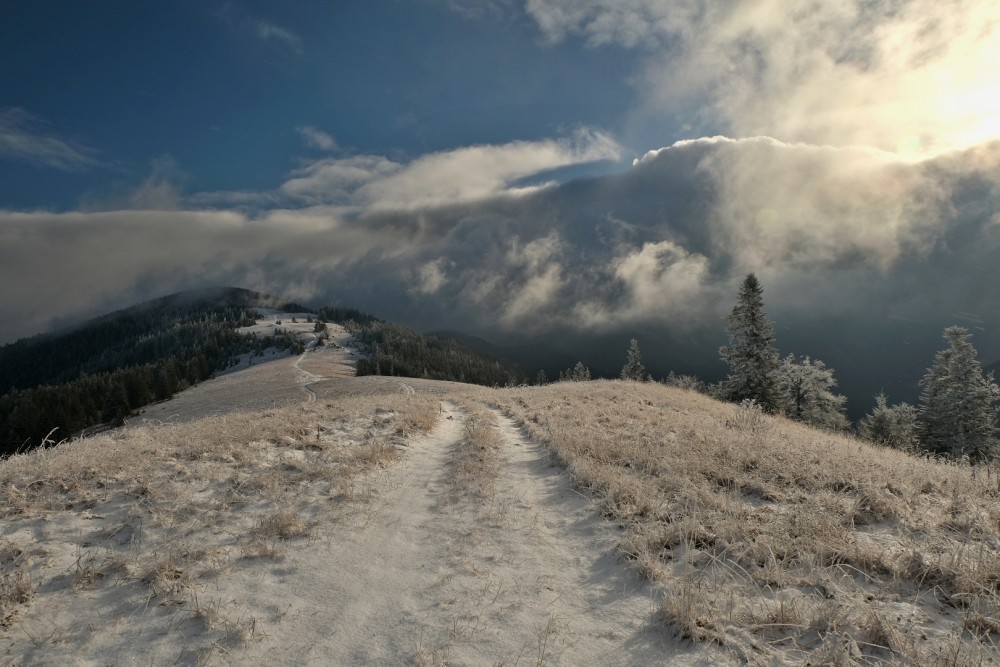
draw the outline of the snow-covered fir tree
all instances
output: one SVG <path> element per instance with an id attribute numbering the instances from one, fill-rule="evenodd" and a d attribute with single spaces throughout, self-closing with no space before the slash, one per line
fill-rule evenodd
<path id="1" fill-rule="evenodd" d="M 729 366 L 729 375 L 722 383 L 721 392 L 725 399 L 736 402 L 753 398 L 765 411 L 773 412 L 779 409 L 781 403 L 778 382 L 779 356 L 774 344 L 773 325 L 767 318 L 763 308 L 763 288 L 755 274 L 749 273 L 741 285 L 737 303 L 725 320 L 730 343 L 719 350 L 721 357 Z"/>
<path id="2" fill-rule="evenodd" d="M 985 377 L 967 328 L 952 325 L 944 331 L 944 336 L 950 347 L 937 353 L 933 364 L 921 382 L 923 388 L 918 409 L 920 438 L 923 445 L 932 451 L 959 458 L 965 456 L 978 460 L 993 455 L 996 442 L 996 403 L 1000 396 L 1000 390 L 994 382 L 991 374 Z"/>
<path id="3" fill-rule="evenodd" d="M 642 362 L 642 356 L 636 339 L 632 337 L 627 355 L 627 360 L 621 372 L 621 379 L 626 380 L 643 381 L 645 373 L 645 368 Z"/>
<path id="4" fill-rule="evenodd" d="M 587 381 L 591 380 L 591 373 L 588 367 L 583 364 L 582 361 L 578 361 L 575 366 L 560 373 L 559 381 Z"/>
<path id="5" fill-rule="evenodd" d="M 788 417 L 816 426 L 836 430 L 846 429 L 849 423 L 845 415 L 846 397 L 833 392 L 837 383 L 833 376 L 833 370 L 819 360 L 811 360 L 807 355 L 799 362 L 792 353 L 781 361 L 779 369 L 779 389 L 781 393 L 783 410 Z"/>
<path id="6" fill-rule="evenodd" d="M 917 414 L 917 408 L 905 402 L 892 406 L 888 406 L 888 400 L 883 392 L 875 397 L 876 405 L 869 414 L 862 418 L 859 424 L 859 432 L 862 437 L 873 442 L 909 451 L 917 448 L 919 444 Z"/>

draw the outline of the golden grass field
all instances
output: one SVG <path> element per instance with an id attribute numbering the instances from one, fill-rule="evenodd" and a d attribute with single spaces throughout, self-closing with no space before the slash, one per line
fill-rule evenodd
<path id="1" fill-rule="evenodd" d="M 477 599 L 489 599 L 498 579 L 493 616 L 456 601 L 472 584 L 448 591 L 450 606 L 476 621 L 476 633 L 440 632 L 429 643 L 425 622 L 419 646 L 378 649 L 399 664 L 562 664 L 579 664 L 588 631 L 583 616 L 601 609 L 599 603 L 528 617 L 529 592 L 508 593 L 500 570 L 483 565 L 507 560 L 511 578 L 528 558 L 548 501 L 544 492 L 528 497 L 533 478 L 550 474 L 524 457 L 537 445 L 595 516 L 603 513 L 619 569 L 647 580 L 648 615 L 633 603 L 634 629 L 600 631 L 600 649 L 628 664 L 982 665 L 1000 663 L 1000 478 L 996 469 L 927 460 L 659 384 L 613 381 L 567 382 L 538 387 L 495 389 L 394 378 L 348 378 L 314 384 L 316 402 L 261 411 L 235 412 L 172 425 L 130 427 L 0 461 L 0 663 L 57 665 L 69 655 L 84 665 L 111 654 L 111 643 L 125 634 L 156 646 L 147 663 L 235 663 L 281 641 L 283 601 L 263 611 L 223 591 L 228 576 L 252 581 L 254 569 L 272 566 L 341 530 L 366 531 L 381 520 L 371 504 L 389 489 L 378 475 L 428 451 L 410 444 L 440 431 L 445 411 L 458 440 L 442 442 L 441 490 L 427 510 L 444 542 L 449 520 L 466 522 L 449 540 L 474 542 L 460 559 L 435 564 L 438 608 L 448 581 L 486 581 Z M 519 654 L 507 652 L 521 618 L 532 619 Z M 511 625 L 488 639 L 487 623 Z M 587 597 L 586 583 L 573 596 Z M 570 551 L 588 548 L 573 541 Z"/>

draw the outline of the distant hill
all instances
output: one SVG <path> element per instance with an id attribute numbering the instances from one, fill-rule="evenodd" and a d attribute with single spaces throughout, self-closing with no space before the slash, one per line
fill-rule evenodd
<path id="1" fill-rule="evenodd" d="M 247 289 L 224 287 L 173 294 L 98 317 L 67 330 L 35 336 L 0 347 L 0 457 L 38 445 L 50 435 L 56 441 L 98 424 L 117 425 L 144 405 L 166 399 L 234 364 L 240 355 L 274 349 L 300 354 L 304 348 L 298 336 L 279 329 L 264 338 L 239 332 L 241 327 L 253 325 L 258 316 L 255 308 L 311 314 L 326 321 L 344 325 L 368 351 L 368 358 L 359 362 L 358 374 L 378 374 L 460 381 L 490 385 L 523 383 L 525 374 L 494 357 L 480 353 L 456 341 L 442 337 L 426 337 L 354 309 L 331 307 L 315 309 Z"/>

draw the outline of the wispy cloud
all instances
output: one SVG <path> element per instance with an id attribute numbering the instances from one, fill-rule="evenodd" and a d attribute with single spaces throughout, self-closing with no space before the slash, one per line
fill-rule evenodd
<path id="1" fill-rule="evenodd" d="M 301 54 L 304 50 L 304 44 L 303 39 L 289 29 L 285 28 L 264 20 L 256 20 L 255 25 L 255 30 L 256 34 L 262 41 L 275 42 L 296 53 Z"/>
<path id="2" fill-rule="evenodd" d="M 250 14 L 239 4 L 235 2 L 227 2 L 216 12 L 216 16 L 222 20 L 230 29 L 263 43 L 273 45 L 286 52 L 300 57 L 305 51 L 305 42 L 297 33 L 287 27 L 279 25 L 269 20 Z"/>
<path id="3" fill-rule="evenodd" d="M 308 147 L 326 151 L 335 151 L 338 147 L 337 143 L 331 135 L 312 126 L 306 125 L 296 127 L 296 130 L 301 136 Z"/>
<path id="4" fill-rule="evenodd" d="M 502 195 L 522 194 L 532 190 L 514 186 L 520 179 L 560 167 L 603 160 L 620 160 L 622 150 L 615 140 L 607 134 L 591 130 L 581 130 L 569 138 L 530 142 L 518 141 L 500 145 L 479 145 L 424 155 L 408 163 L 397 162 L 381 156 L 356 156 L 315 161 L 295 171 L 280 189 L 286 194 L 312 203 L 354 204 L 368 210 L 408 210 L 461 203 Z"/>
<path id="5" fill-rule="evenodd" d="M 20 108 L 11 108 L 0 111 L 0 158 L 12 159 L 67 172 L 80 172 L 103 164 L 96 158 L 96 151 L 76 141 L 60 138 L 43 130 L 44 122 L 39 118 Z"/>

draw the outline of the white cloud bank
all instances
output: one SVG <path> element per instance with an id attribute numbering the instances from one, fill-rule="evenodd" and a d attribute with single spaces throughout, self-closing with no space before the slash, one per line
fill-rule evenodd
<path id="1" fill-rule="evenodd" d="M 0 212 L 0 281 L 20 285 L 0 303 L 1 339 L 46 329 L 55 314 L 69 318 L 91 314 L 103 306 L 207 284 L 240 285 L 297 299 L 338 302 L 461 326 L 499 331 L 543 331 L 558 328 L 605 330 L 648 323 L 683 328 L 717 324 L 739 280 L 750 270 L 760 274 L 779 307 L 795 308 L 803 318 L 818 312 L 846 315 L 904 307 L 919 314 L 944 307 L 980 314 L 992 307 L 991 280 L 983 272 L 999 263 L 1000 144 L 915 164 L 874 149 L 819 147 L 760 138 L 737 140 L 718 138 L 683 142 L 647 155 L 627 173 L 509 196 L 526 160 L 538 169 L 615 152 L 600 142 L 577 147 L 558 142 L 472 148 L 401 163 L 374 156 L 318 160 L 286 182 L 270 208 L 260 208 L 261 197 L 244 210 L 126 210 L 60 213 Z M 193 198 L 176 198 L 168 176 L 177 167 L 164 158 L 130 203 L 190 207 Z M 473 164 L 486 172 L 466 177 Z"/>

